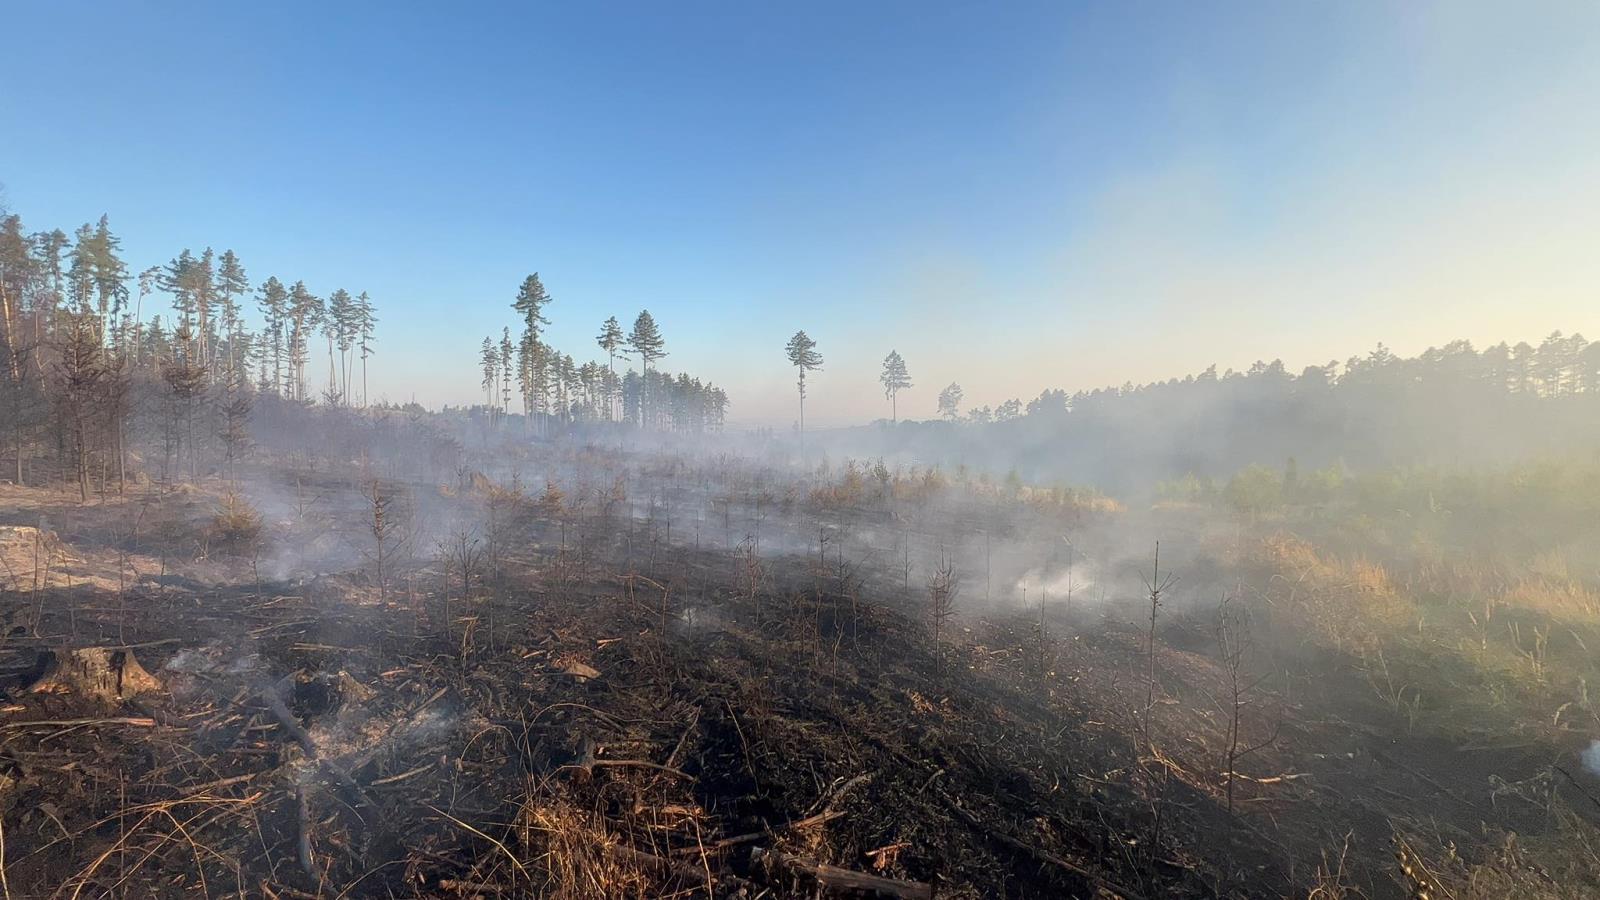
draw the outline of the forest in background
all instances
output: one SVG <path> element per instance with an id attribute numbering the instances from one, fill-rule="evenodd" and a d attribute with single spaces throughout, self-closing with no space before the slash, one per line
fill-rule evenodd
<path id="1" fill-rule="evenodd" d="M 184 249 L 168 262 L 134 272 L 105 216 L 68 234 L 59 229 L 28 232 L 20 216 L 0 209 L 0 472 L 17 484 L 71 483 L 84 500 L 92 493 L 123 492 L 129 477 L 187 478 L 232 470 L 262 434 L 251 422 L 257 404 L 351 411 L 368 421 L 402 411 L 414 417 L 421 409 L 369 400 L 368 362 L 376 353 L 377 306 L 369 295 L 338 288 L 321 297 L 299 280 L 288 283 L 273 275 L 254 287 L 235 252 Z M 481 357 L 485 403 L 479 408 L 495 426 L 515 417 L 522 428 L 544 436 L 599 424 L 693 433 L 722 428 L 729 402 L 724 390 L 693 376 L 660 370 L 667 343 L 647 309 L 625 334 L 614 316 L 605 322 L 597 342 L 608 361 L 579 363 L 543 340 L 544 310 L 552 300 L 535 273 L 526 278 L 511 304 L 522 324 L 517 341 L 508 326 L 498 342 L 485 337 Z M 617 357 L 632 353 L 643 370 L 617 373 Z M 158 312 L 158 299 L 170 304 L 170 313 Z"/>
<path id="2" fill-rule="evenodd" d="M 947 387 L 942 395 L 943 421 L 879 423 L 831 433 L 817 442 L 835 453 L 967 468 L 1001 476 L 1014 469 L 1025 482 L 1092 484 L 1108 491 L 1146 493 L 1156 483 L 1192 475 L 1200 479 L 1226 479 L 1251 463 L 1283 468 L 1291 459 L 1307 471 L 1331 466 L 1356 472 L 1415 466 L 1476 466 L 1592 452 L 1600 438 L 1600 345 L 1557 331 L 1536 345 L 1499 343 L 1480 351 L 1461 339 L 1407 359 L 1381 346 L 1366 355 L 1309 367 L 1294 375 L 1281 361 L 1258 362 L 1244 372 L 1208 370 L 1179 379 L 1072 393 L 1050 388 L 1028 403 L 1017 400 L 961 413 L 959 384 Z"/>
<path id="3" fill-rule="evenodd" d="M 1045 389 L 1034 399 L 963 410 L 959 383 L 940 391 L 941 420 L 898 421 L 895 399 L 914 382 L 906 359 L 891 351 L 879 380 L 892 411 L 891 421 L 814 433 L 810 452 L 974 472 L 1036 484 L 1075 484 L 1144 497 L 1159 483 L 1170 497 L 1177 479 L 1193 479 L 1183 491 L 1205 494 L 1252 464 L 1330 476 L 1410 467 L 1469 467 L 1588 454 L 1600 438 L 1600 344 L 1556 331 L 1537 344 L 1502 342 L 1481 350 L 1461 339 L 1407 358 L 1385 349 L 1292 372 L 1280 361 L 1146 384 L 1076 391 Z M 335 289 L 323 298 L 301 282 L 269 277 L 254 287 L 236 253 L 184 250 L 165 264 L 133 270 L 105 216 L 69 235 L 59 229 L 31 232 L 12 214 L 0 216 L 0 468 L 17 483 L 73 482 L 82 496 L 126 479 L 131 452 L 141 472 L 164 478 L 227 470 L 262 434 L 250 423 L 259 402 L 387 415 L 404 407 L 369 400 L 368 364 L 376 352 L 376 305 L 367 293 Z M 624 431 L 691 436 L 725 429 L 731 400 L 723 388 L 687 373 L 664 371 L 667 340 L 647 309 L 626 330 L 614 315 L 602 322 L 595 343 L 603 357 L 582 364 L 544 339 L 552 297 L 535 273 L 524 280 L 510 304 L 519 325 L 483 339 L 477 355 L 483 402 L 446 411 L 492 428 L 520 429 L 542 437 Z M 816 344 L 801 330 L 784 350 L 798 371 L 802 415 L 806 374 L 821 367 Z M 793 444 L 760 429 L 729 444 L 792 455 Z"/>

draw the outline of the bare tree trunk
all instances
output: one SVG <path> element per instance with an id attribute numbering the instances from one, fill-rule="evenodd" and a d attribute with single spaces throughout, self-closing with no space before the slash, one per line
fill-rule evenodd
<path id="1" fill-rule="evenodd" d="M 8 363 L 12 380 L 20 384 L 19 369 L 15 349 L 15 338 L 14 333 L 15 323 L 11 301 L 3 286 L 0 286 L 0 328 L 4 329 Z"/>
<path id="2" fill-rule="evenodd" d="M 78 434 L 76 438 L 76 464 L 77 474 L 80 490 L 80 498 L 81 502 L 87 502 L 89 491 L 88 453 L 86 443 L 83 437 L 81 422 L 78 426 Z"/>

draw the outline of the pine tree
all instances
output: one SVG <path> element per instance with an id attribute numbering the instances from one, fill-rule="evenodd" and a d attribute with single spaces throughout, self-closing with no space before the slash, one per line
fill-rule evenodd
<path id="1" fill-rule="evenodd" d="M 664 340 L 653 317 L 648 310 L 644 310 L 637 316 L 627 339 L 628 345 L 633 353 L 640 357 L 643 370 L 643 379 L 641 383 L 640 410 L 639 415 L 641 427 L 647 427 L 653 412 L 649 407 L 649 375 L 651 363 L 666 356 Z"/>
<path id="2" fill-rule="evenodd" d="M 138 298 L 135 311 L 134 350 L 135 364 L 139 362 L 141 354 L 141 329 L 138 324 L 142 319 L 142 307 L 143 299 L 154 291 L 160 284 L 162 269 L 158 266 L 152 266 L 141 272 L 138 277 Z"/>
<path id="3" fill-rule="evenodd" d="M 806 376 L 808 371 L 819 370 L 823 359 L 815 349 L 816 343 L 801 329 L 794 334 L 786 345 L 785 350 L 788 360 L 798 371 L 799 417 L 799 429 L 801 449 L 803 454 L 804 422 L 804 402 L 806 395 Z"/>
<path id="4" fill-rule="evenodd" d="M 541 282 L 538 274 L 534 273 L 526 277 L 513 304 L 513 308 L 522 314 L 525 328 L 525 335 L 537 342 L 540 338 L 540 326 L 548 323 L 541 310 L 552 300 Z"/>
<path id="5" fill-rule="evenodd" d="M 951 421 L 955 421 L 959 416 L 959 408 L 963 398 L 963 391 L 959 384 L 953 382 L 941 392 L 938 399 L 938 409 L 941 415 Z"/>
<path id="6" fill-rule="evenodd" d="M 263 355 L 270 349 L 272 361 L 272 392 L 281 396 L 285 394 L 284 349 L 285 327 L 289 314 L 289 292 L 276 277 L 270 277 L 259 288 L 258 304 L 264 319 L 264 338 L 269 346 L 263 348 Z M 263 358 L 262 381 L 265 382 L 265 358 Z"/>
<path id="7" fill-rule="evenodd" d="M 36 280 L 35 260 L 30 251 L 29 242 L 24 236 L 20 217 L 14 214 L 0 217 L 0 329 L 3 333 L 3 348 L 6 358 L 6 367 L 12 382 L 19 383 L 24 340 L 21 328 L 23 299 L 30 293 Z"/>
<path id="8" fill-rule="evenodd" d="M 500 355 L 502 398 L 500 407 L 503 414 L 509 414 L 509 406 L 511 394 L 513 353 L 514 349 L 510 334 L 510 330 L 507 326 L 503 331 L 500 346 Z"/>
<path id="9" fill-rule="evenodd" d="M 884 385 L 886 399 L 891 399 L 892 422 L 897 422 L 897 396 L 900 391 L 913 387 L 905 362 L 896 350 L 891 350 L 890 354 L 884 359 L 879 381 Z"/>
<path id="10" fill-rule="evenodd" d="M 522 315 L 524 327 L 519 348 L 520 381 L 524 397 L 524 410 L 531 420 L 535 412 L 543 408 L 545 401 L 545 354 L 541 340 L 541 326 L 548 323 L 541 310 L 552 300 L 540 280 L 538 273 L 526 277 L 519 290 L 512 307 Z"/>
<path id="11" fill-rule="evenodd" d="M 99 336 L 103 344 L 106 336 L 108 322 L 113 321 L 120 314 L 128 295 L 126 283 L 127 267 L 119 255 L 120 240 L 111 233 L 107 217 L 102 215 L 93 233 L 91 261 L 91 279 L 94 285 L 98 301 L 99 321 Z"/>
<path id="12" fill-rule="evenodd" d="M 355 338 L 356 317 L 355 302 L 345 289 L 337 289 L 329 296 L 323 330 L 329 342 L 330 387 L 348 403 L 348 378 L 347 359 Z M 333 351 L 336 346 L 339 352 L 337 369 L 334 366 Z"/>
<path id="13" fill-rule="evenodd" d="M 72 312 L 81 315 L 95 315 L 94 302 L 94 245 L 95 239 L 92 227 L 86 224 L 75 230 L 72 247 L 68 254 L 69 264 L 67 280 Z"/>
<path id="14" fill-rule="evenodd" d="M 44 345 L 53 331 L 55 314 L 66 301 L 63 256 L 70 242 L 67 234 L 59 229 L 33 234 L 32 241 L 35 251 L 34 265 L 36 278 L 32 304 L 33 335 L 32 343 L 35 347 Z M 42 357 L 35 354 L 37 368 L 42 375 Z"/>
<path id="15" fill-rule="evenodd" d="M 223 396 L 218 400 L 222 418 L 222 429 L 219 434 L 224 446 L 224 462 L 229 474 L 236 479 L 236 466 L 249 449 L 250 440 L 248 423 L 253 404 L 243 372 L 238 370 L 231 370 L 229 379 L 224 383 Z"/>
<path id="16" fill-rule="evenodd" d="M 227 343 L 227 383 L 231 383 L 243 361 L 239 351 L 243 323 L 236 298 L 244 296 L 249 290 L 249 283 L 245 272 L 236 254 L 231 249 L 225 251 L 219 259 L 214 290 L 218 301 L 221 329 Z"/>
<path id="17" fill-rule="evenodd" d="M 615 359 L 618 352 L 626 340 L 625 335 L 616 317 L 612 315 L 603 324 L 601 333 L 597 337 L 597 343 L 608 355 L 608 365 L 612 380 L 615 380 Z M 607 419 L 615 419 L 614 403 L 608 403 Z"/>
<path id="18" fill-rule="evenodd" d="M 198 475 L 194 420 L 195 414 L 204 398 L 206 386 L 206 370 L 198 348 L 198 339 L 189 328 L 181 326 L 173 333 L 173 355 L 160 371 L 169 389 L 169 411 L 167 438 L 169 457 L 175 449 L 180 464 L 186 451 L 188 458 L 190 479 Z"/>
<path id="19" fill-rule="evenodd" d="M 355 299 L 355 332 L 358 343 L 358 350 L 362 365 L 362 380 L 361 407 L 366 407 L 368 403 L 368 359 L 374 355 L 375 327 L 378 321 L 375 314 L 375 308 L 368 293 L 363 291 Z"/>
<path id="20" fill-rule="evenodd" d="M 189 249 L 185 249 L 163 268 L 159 281 L 159 287 L 173 297 L 172 307 L 177 316 L 175 327 L 179 329 L 193 329 L 196 317 L 196 299 L 193 295 L 193 272 L 197 263 Z"/>
<path id="21" fill-rule="evenodd" d="M 53 393 L 72 458 L 72 468 L 79 487 L 81 501 L 87 501 L 89 492 L 89 458 L 92 451 L 107 374 L 98 329 L 98 316 L 94 310 L 82 310 L 72 314 L 65 336 L 60 345 L 56 388 Z"/>
<path id="22" fill-rule="evenodd" d="M 322 321 L 324 309 L 322 300 L 311 294 L 302 281 L 298 281 L 290 288 L 288 314 L 290 321 L 289 350 L 292 376 L 294 380 L 292 397 L 303 402 L 306 396 L 305 369 L 308 359 L 308 344 L 310 336 Z"/>
<path id="23" fill-rule="evenodd" d="M 198 347 L 197 363 L 210 370 L 215 342 L 215 325 L 213 311 L 216 304 L 214 272 L 215 268 L 215 254 L 208 246 L 189 272 L 189 290 L 194 299 L 196 319 L 195 337 Z"/>
<path id="24" fill-rule="evenodd" d="M 495 395 L 498 384 L 498 369 L 499 357 L 493 339 L 489 337 L 484 337 L 481 352 L 481 362 L 483 375 L 482 386 L 486 393 L 486 402 L 491 412 L 491 420 L 497 409 Z"/>
<path id="25" fill-rule="evenodd" d="M 150 363 L 151 368 L 158 370 L 170 356 L 170 340 L 159 315 L 154 315 L 145 331 L 146 355 Z"/>

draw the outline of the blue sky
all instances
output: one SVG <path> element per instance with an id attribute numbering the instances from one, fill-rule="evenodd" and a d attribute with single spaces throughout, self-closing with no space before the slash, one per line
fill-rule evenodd
<path id="1" fill-rule="evenodd" d="M 1404 353 L 1454 338 L 1536 340 L 1552 329 L 1600 331 L 1600 4 L 1053 3 L 225 4 L 53 2 L 8 8 L 7 88 L 0 90 L 0 183 L 29 228 L 72 227 L 108 212 L 136 269 L 206 245 L 237 250 L 252 279 L 304 279 L 316 292 L 369 290 L 382 316 L 374 392 L 436 404 L 476 398 L 475 345 L 514 319 L 509 304 L 523 275 L 538 270 L 552 293 L 552 342 L 584 359 L 603 318 L 653 310 L 670 344 L 668 362 L 727 385 L 740 421 L 787 424 L 794 388 L 780 348 L 797 327 L 816 337 L 828 364 L 813 380 L 807 421 L 842 424 L 884 414 L 874 371 L 891 346 L 906 356 L 917 384 L 901 410 L 931 416 L 939 387 L 958 379 L 975 402 L 1176 374 L 1282 356 L 1292 367 L 1345 357 L 1382 340 Z"/>

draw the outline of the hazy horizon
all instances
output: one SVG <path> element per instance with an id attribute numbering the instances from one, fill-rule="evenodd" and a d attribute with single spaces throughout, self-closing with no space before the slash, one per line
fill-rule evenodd
<path id="1" fill-rule="evenodd" d="M 1600 7 L 1572 3 L 1513 9 L 1474 4 L 1300 8 L 1236 4 L 1227 16 L 1182 9 L 873 5 L 760 10 L 733 6 L 481 9 L 470 20 L 441 9 L 192 6 L 157 17 L 138 4 L 106 9 L 65 4 L 10 13 L 31 40 L 13 54 L 22 87 L 0 98 L 11 132 L 0 153 L 6 205 L 32 230 L 73 227 L 109 214 L 134 272 L 206 246 L 237 251 L 252 281 L 304 279 L 315 293 L 369 291 L 382 309 L 371 396 L 435 406 L 477 401 L 476 345 L 517 320 L 510 306 L 523 275 L 538 271 L 553 297 L 549 343 L 580 360 L 604 357 L 593 342 L 602 319 L 652 310 L 668 343 L 667 370 L 689 370 L 729 389 L 732 424 L 789 426 L 796 403 L 782 343 L 802 327 L 816 340 L 825 364 L 808 382 L 807 425 L 852 425 L 888 415 L 875 375 L 890 348 L 906 357 L 916 387 L 900 396 L 902 417 L 932 418 L 939 389 L 959 381 L 971 407 L 1065 389 L 1148 382 L 1281 357 L 1291 371 L 1387 346 L 1405 357 L 1453 339 L 1536 343 L 1550 331 L 1600 333 L 1600 124 Z"/>

